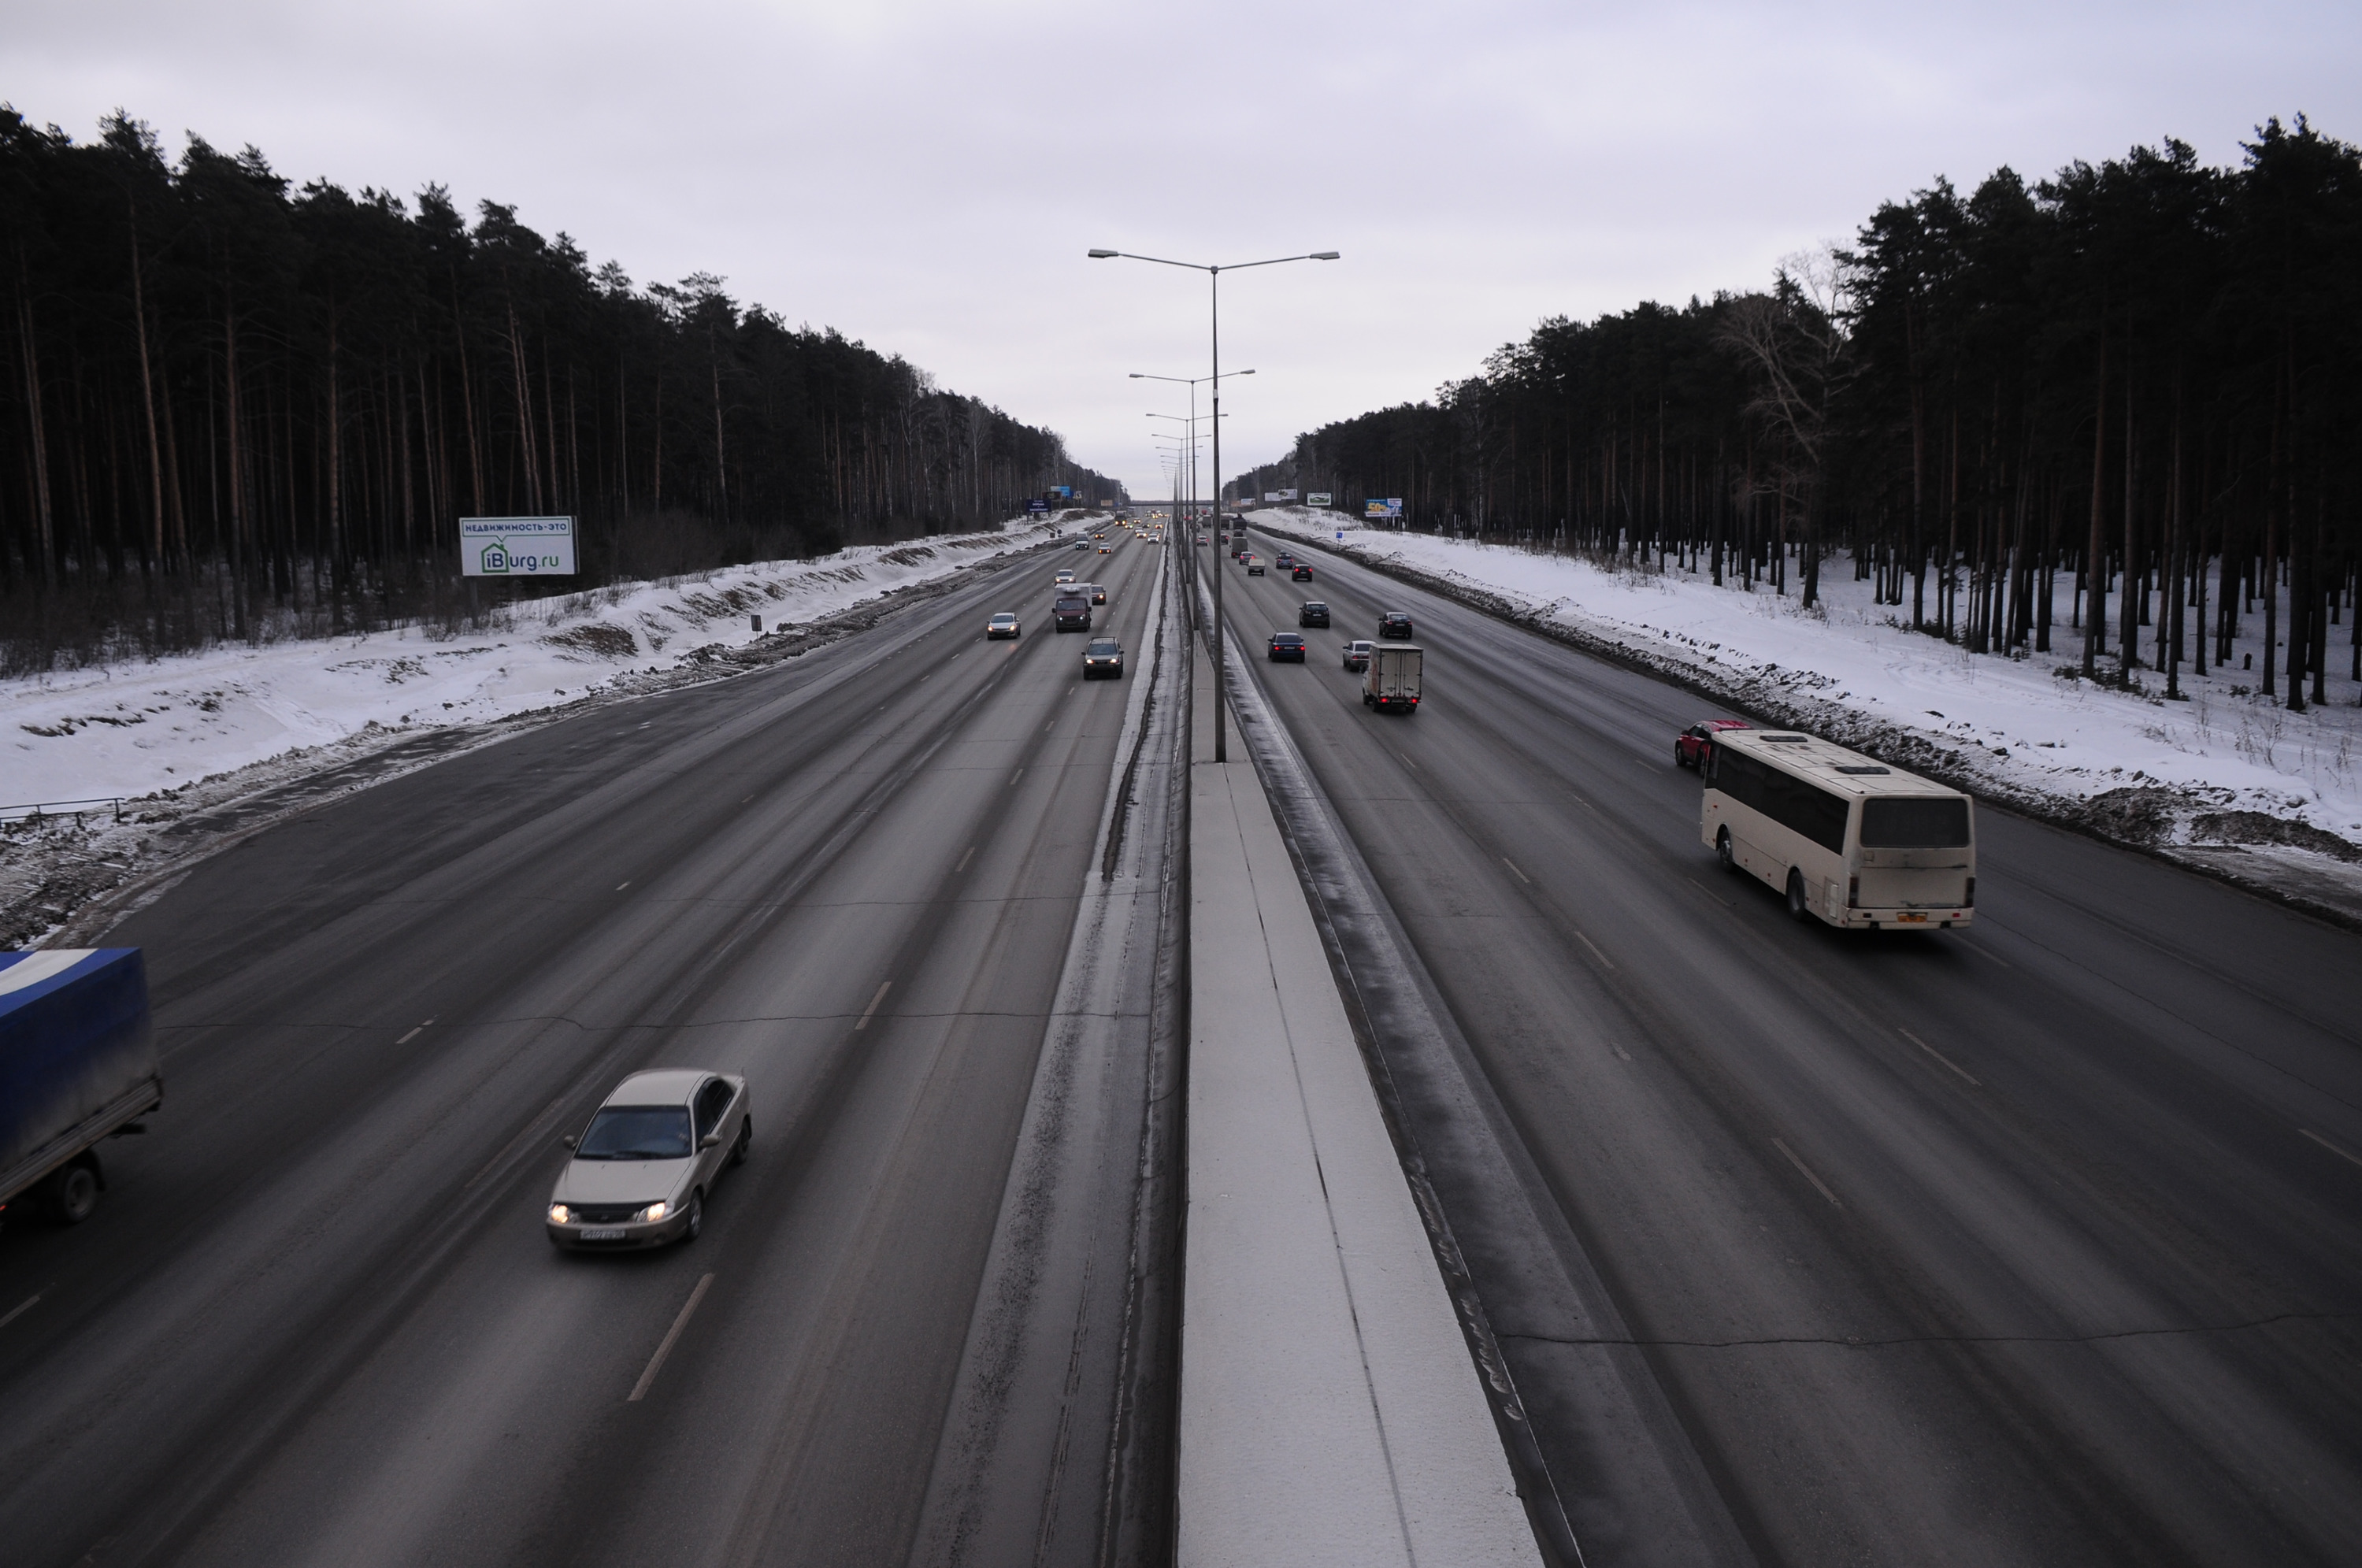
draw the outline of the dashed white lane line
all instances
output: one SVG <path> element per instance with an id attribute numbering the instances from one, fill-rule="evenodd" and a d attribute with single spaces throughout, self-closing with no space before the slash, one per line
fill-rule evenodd
<path id="1" fill-rule="evenodd" d="M 2300 1128 L 2300 1132 L 2304 1136 L 2342 1157 L 2362 1166 L 2362 1157 L 2309 1129 Z M 0 1320 L 0 1325 L 4 1325 L 6 1320 Z"/>
<path id="2" fill-rule="evenodd" d="M 976 846 L 972 845 L 966 849 L 955 869 L 955 874 L 964 871 L 973 858 L 976 853 Z"/>
<path id="3" fill-rule="evenodd" d="M 1805 1163 L 1788 1147 L 1782 1139 L 1775 1138 L 1771 1141 L 1780 1152 L 1833 1207 L 1842 1209 L 1844 1206 Z"/>
<path id="4" fill-rule="evenodd" d="M 4 1329 L 18 1317 L 38 1304 L 42 1297 L 38 1294 L 31 1297 L 4 1315 L 0 1315 L 0 1329 Z"/>
<path id="5" fill-rule="evenodd" d="M 1974 1087 L 1981 1087 L 1980 1080 L 1908 1030 L 1897 1030 L 1901 1034 L 1943 1066 Z"/>
<path id="6" fill-rule="evenodd" d="M 855 1031 L 863 1031 L 882 1002 L 890 988 L 893 982 L 889 980 L 881 984 L 869 1004 L 854 1026 Z"/>
<path id="7" fill-rule="evenodd" d="M 643 1399 L 699 1304 L 713 1282 L 715 1275 L 708 1272 L 699 1281 L 627 1398 L 627 1402 L 638 1402 Z"/>
<path id="8" fill-rule="evenodd" d="M 1612 971 L 1617 967 L 1613 963 L 1586 935 L 1578 929 L 1573 933 L 1603 966 Z"/>
<path id="9" fill-rule="evenodd" d="M 619 892 L 627 889 L 631 885 L 629 879 L 617 885 L 614 890 Z"/>
<path id="10" fill-rule="evenodd" d="M 406 1043 L 422 1032 L 425 1028 L 432 1025 L 435 1020 L 431 1018 L 423 1021 L 398 1038 L 395 1043 L 398 1045 Z"/>
<path id="11" fill-rule="evenodd" d="M 1506 856 L 1502 856 L 1502 863 L 1520 882 L 1531 886 L 1531 880 L 1516 864 Z"/>

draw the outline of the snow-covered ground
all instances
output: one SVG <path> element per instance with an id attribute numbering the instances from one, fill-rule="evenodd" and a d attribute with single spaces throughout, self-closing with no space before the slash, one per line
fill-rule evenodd
<path id="1" fill-rule="evenodd" d="M 395 740 L 407 732 L 484 723 L 602 694 L 622 677 L 668 670 L 700 649 L 740 647 L 757 639 L 750 617 L 761 615 L 767 635 L 1070 530 L 1076 523 L 1013 520 L 999 531 L 846 549 L 819 559 L 768 562 L 523 603 L 501 613 L 487 633 L 446 636 L 417 624 L 370 635 L 252 646 L 231 644 L 199 653 L 0 682 L 0 807 L 97 797 L 144 797 L 304 750 L 345 760 L 357 741 Z"/>
<path id="2" fill-rule="evenodd" d="M 1250 524 L 1496 597 L 1511 609 L 1688 680 L 1779 723 L 1797 724 L 1926 768 L 1997 798 L 2067 815 L 2158 847 L 2240 844 L 2277 856 L 2276 837 L 2345 860 L 2362 842 L 2362 692 L 2348 678 L 2350 624 L 2333 628 L 2325 702 L 2299 714 L 2254 692 L 2263 655 L 2261 611 L 2246 616 L 2228 668 L 2198 677 L 2182 668 L 2183 701 L 2167 701 L 2160 672 L 2136 671 L 2137 690 L 2102 686 L 2062 673 L 2078 666 L 2081 634 L 2058 626 L 2052 654 L 2014 658 L 1976 654 L 1895 624 L 1908 611 L 1880 605 L 1843 557 L 1824 564 L 1819 610 L 1799 610 L 1792 569 L 1788 595 L 1723 586 L 1677 568 L 1605 569 L 1579 558 L 1434 536 L 1368 528 L 1339 515 L 1288 508 L 1251 513 Z M 2072 605 L 2072 580 L 2060 580 L 2054 601 L 2062 622 Z"/>

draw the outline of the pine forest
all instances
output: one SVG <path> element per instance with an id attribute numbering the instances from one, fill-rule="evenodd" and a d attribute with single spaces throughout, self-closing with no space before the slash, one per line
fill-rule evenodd
<path id="1" fill-rule="evenodd" d="M 456 520 L 462 516 L 574 514 L 582 570 L 567 590 L 999 523 L 1054 484 L 1112 496 L 1111 481 L 1069 462 L 1059 436 L 938 386 L 918 367 L 732 299 L 711 274 L 643 287 L 487 201 L 470 224 L 439 185 L 404 198 L 318 181 L 293 189 L 255 148 L 228 155 L 193 135 L 176 162 L 147 126 L 118 112 L 85 144 L 0 106 L 0 673 L 242 640 L 358 630 L 420 615 L 455 625 L 470 613 L 458 577 Z"/>
<path id="2" fill-rule="evenodd" d="M 2245 617 L 2262 616 L 2267 660 L 2256 681 L 2294 708 L 2317 701 L 2332 657 L 2362 677 L 2362 624 L 2353 613 L 2362 536 L 2362 153 L 2298 120 L 2261 126 L 2235 168 L 2210 168 L 2176 140 L 2030 182 L 2003 167 L 1964 194 L 1946 182 L 1876 209 L 1850 243 L 1791 259 L 1769 289 L 1541 325 L 1430 401 L 1369 413 L 1302 436 L 1288 459 L 1240 481 L 1330 491 L 1356 510 L 1364 497 L 1402 497 L 1407 525 L 1514 539 L 1641 567 L 1672 560 L 1732 586 L 1769 585 L 1814 604 L 1825 562 L 1868 579 L 1902 623 L 1992 655 L 2057 654 L 2103 681 L 2153 668 L 2168 680 L 2226 657 Z"/>

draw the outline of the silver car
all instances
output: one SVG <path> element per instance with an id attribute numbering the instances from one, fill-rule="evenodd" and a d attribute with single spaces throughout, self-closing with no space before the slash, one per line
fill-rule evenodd
<path id="1" fill-rule="evenodd" d="M 634 1073 L 611 1092 L 582 1133 L 564 1140 L 573 1154 L 552 1193 L 546 1219 L 546 1234 L 556 1246 L 593 1250 L 622 1250 L 657 1246 L 696 1237 L 701 1231 L 704 1201 L 723 1169 L 745 1161 L 752 1133 L 745 1079 L 699 1069 L 663 1069 Z"/>

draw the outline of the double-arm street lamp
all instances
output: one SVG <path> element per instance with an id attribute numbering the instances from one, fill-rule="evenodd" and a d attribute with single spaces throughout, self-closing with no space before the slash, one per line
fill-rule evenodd
<path id="1" fill-rule="evenodd" d="M 1209 277 L 1210 373 L 1206 379 L 1212 383 L 1213 472 L 1215 537 L 1221 533 L 1220 436 L 1219 282 L 1223 272 L 1306 259 L 1336 260 L 1341 253 L 1332 250 L 1234 264 L 1196 263 L 1095 248 L 1087 251 L 1089 259 L 1129 259 L 1204 271 Z M 1226 761 L 1224 623 L 1222 613 L 1222 584 L 1226 573 L 1215 572 L 1214 626 L 1215 761 Z"/>

